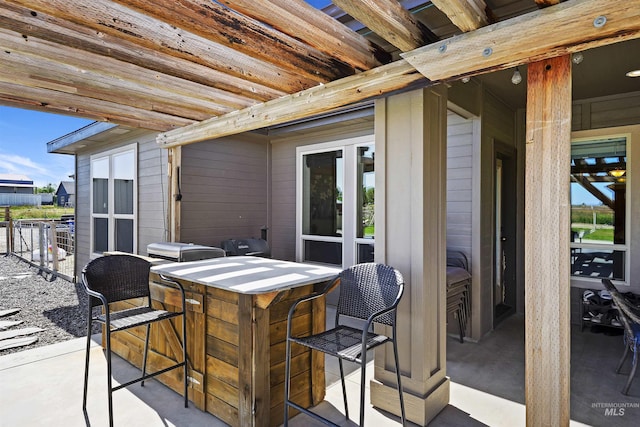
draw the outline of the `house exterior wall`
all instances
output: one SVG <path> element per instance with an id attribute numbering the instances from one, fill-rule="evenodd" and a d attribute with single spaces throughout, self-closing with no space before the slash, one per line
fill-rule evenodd
<path id="1" fill-rule="evenodd" d="M 472 251 L 472 205 L 473 199 L 472 190 L 474 121 L 449 111 L 447 117 L 447 249 L 462 251 L 470 260 Z"/>
<path id="2" fill-rule="evenodd" d="M 90 225 L 90 159 L 92 155 L 124 146 L 137 143 L 138 159 L 138 215 L 137 219 L 138 231 L 138 253 L 146 255 L 146 244 L 165 240 L 167 227 L 165 223 L 167 200 L 167 151 L 158 146 L 155 140 L 157 133 L 153 132 L 137 130 L 117 138 L 112 139 L 103 143 L 90 145 L 76 156 L 76 176 L 77 188 L 75 213 L 76 217 L 76 259 L 75 261 L 77 278 L 82 269 L 91 258 Z"/>
<path id="3" fill-rule="evenodd" d="M 269 227 L 269 205 L 271 201 L 269 183 L 269 169 L 270 147 L 265 136 L 254 134 L 244 134 L 211 141 L 207 141 L 182 147 L 182 161 L 180 183 L 182 192 L 180 230 L 180 241 L 219 247 L 222 240 L 233 238 L 241 238 L 260 237 L 262 227 Z"/>

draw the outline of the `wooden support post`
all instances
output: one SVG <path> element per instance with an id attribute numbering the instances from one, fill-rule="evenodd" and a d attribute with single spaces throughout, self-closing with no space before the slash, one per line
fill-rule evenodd
<path id="1" fill-rule="evenodd" d="M 570 222 L 570 203 L 569 196 L 571 117 L 571 62 L 569 55 L 528 64 L 527 120 L 526 125 L 525 222 L 526 384 L 526 420 L 528 426 L 552 425 L 557 426 L 568 426 L 570 418 L 570 262 L 569 258 Z"/>
<path id="2" fill-rule="evenodd" d="M 168 223 L 170 224 L 169 237 L 169 242 L 180 242 L 180 236 L 181 204 L 182 193 L 181 195 L 181 147 L 175 147 L 170 149 L 169 148 L 168 159 L 168 178 L 169 182 L 168 189 L 169 196 Z"/>

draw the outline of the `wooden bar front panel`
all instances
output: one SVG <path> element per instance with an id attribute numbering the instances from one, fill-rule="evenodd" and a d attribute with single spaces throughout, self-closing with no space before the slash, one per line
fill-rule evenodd
<path id="1" fill-rule="evenodd" d="M 260 425 L 277 426 L 283 423 L 285 344 L 288 311 L 293 301 L 314 291 L 314 285 L 304 286 L 291 291 L 282 291 L 265 309 L 262 296 L 241 294 L 181 281 L 188 293 L 187 334 L 190 384 L 188 397 L 197 407 L 210 413 L 232 426 Z M 323 400 L 325 388 L 324 363 L 323 355 L 313 355 L 308 349 L 296 345 L 292 346 L 292 398 L 301 405 L 312 406 Z M 165 326 L 153 325 L 151 331 L 148 371 L 152 372 L 163 368 L 182 356 L 178 350 L 182 330 L 181 319 Z M 145 328 L 135 328 L 112 335 L 112 350 L 136 366 L 141 367 Z M 325 324 L 325 306 L 324 299 L 313 304 L 305 302 L 296 312 L 293 332 L 302 334 L 323 329 Z M 152 296 L 155 305 L 171 311 L 180 305 L 179 292 L 155 285 Z M 182 369 L 176 369 L 157 378 L 178 393 L 182 393 Z M 160 280 L 152 273 L 151 282 Z M 297 411 L 291 410 L 292 417 Z"/>

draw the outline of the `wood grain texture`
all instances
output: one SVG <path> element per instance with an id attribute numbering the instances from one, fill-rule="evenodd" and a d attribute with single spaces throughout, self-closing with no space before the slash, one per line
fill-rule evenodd
<path id="1" fill-rule="evenodd" d="M 430 30 L 417 20 L 396 0 L 333 0 L 334 4 L 384 39 L 404 52 L 415 49 L 439 39 Z"/>
<path id="2" fill-rule="evenodd" d="M 133 8 L 164 22 L 170 22 L 174 25 L 198 35 L 218 44 L 291 70 L 319 82 L 325 82 L 355 73 L 354 68 L 290 36 L 238 14 L 214 2 L 207 0 L 114 0 L 126 7 Z"/>
<path id="3" fill-rule="evenodd" d="M 157 141 L 167 148 L 244 132 L 306 117 L 356 102 L 386 94 L 389 92 L 429 83 L 407 61 L 401 60 L 376 68 L 372 70 L 338 80 L 297 93 L 207 120 L 179 129 L 158 135 Z"/>
<path id="4" fill-rule="evenodd" d="M 525 216 L 525 238 L 526 376 L 526 409 L 527 425 L 569 426 L 570 370 L 570 276 L 569 266 L 570 210 L 569 189 L 571 130 L 571 60 L 569 55 L 530 64 L 528 70 L 526 129 Z"/>
<path id="5" fill-rule="evenodd" d="M 226 96 L 219 92 L 219 103 L 238 97 L 263 101 L 283 95 L 284 93 L 230 75 L 175 56 L 162 55 L 152 49 L 143 47 L 127 40 L 120 39 L 117 34 L 109 35 L 42 12 L 32 13 L 30 9 L 0 0 L 0 26 L 23 35 L 63 45 L 71 51 L 84 51 L 130 63 L 164 74 L 181 78 L 185 80 L 199 83 L 211 88 L 226 92 Z"/>
<path id="6" fill-rule="evenodd" d="M 10 0 L 15 4 L 62 19 L 93 30 L 126 40 L 136 45 L 154 50 L 161 53 L 190 61 L 238 77 L 289 93 L 316 85 L 317 81 L 267 62 L 210 41 L 170 23 L 163 22 L 108 0 L 82 0 L 71 3 L 64 0 Z"/>
<path id="7" fill-rule="evenodd" d="M 448 17 L 461 31 L 466 32 L 474 30 L 482 27 L 488 25 L 489 21 L 486 11 L 487 6 L 484 0 L 432 0 L 432 3 Z"/>
<path id="8" fill-rule="evenodd" d="M 574 52 L 640 37 L 640 0 L 614 0 L 603 2 L 596 0 L 577 1 L 573 0 L 523 15 L 408 52 L 401 55 L 425 76 L 431 80 L 439 81 L 466 76 L 485 73 Z M 594 19 L 599 16 L 607 16 L 607 23 L 601 27 L 594 26 Z"/>
<path id="9" fill-rule="evenodd" d="M 359 70 L 367 70 L 388 62 L 391 57 L 388 53 L 359 34 L 350 30 L 338 21 L 318 10 L 302 0 L 223 0 L 222 3 L 248 16 L 272 26 L 280 31 L 303 41 L 313 47 L 351 65 Z"/>

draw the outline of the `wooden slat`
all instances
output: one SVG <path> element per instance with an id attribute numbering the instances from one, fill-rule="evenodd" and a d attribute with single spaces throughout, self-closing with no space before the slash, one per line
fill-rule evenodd
<path id="1" fill-rule="evenodd" d="M 271 360 L 270 356 L 269 315 L 268 309 L 258 308 L 254 300 L 253 309 L 253 320 L 252 325 L 255 332 L 253 335 L 253 376 L 252 381 L 253 385 L 252 402 L 253 400 L 254 426 L 269 426 L 268 422 L 271 405 L 270 366 Z"/>
<path id="2" fill-rule="evenodd" d="M 224 4 L 241 13 L 265 23 L 310 45 L 360 70 L 367 70 L 390 61 L 390 55 L 364 37 L 348 28 L 341 23 L 314 8 L 302 0 L 224 0 Z"/>
<path id="3" fill-rule="evenodd" d="M 157 112 L 130 107 L 112 102 L 86 98 L 77 94 L 60 92 L 56 90 L 26 87 L 16 84 L 0 81 L 0 102 L 5 105 L 10 105 L 20 108 L 31 109 L 59 114 L 65 114 L 89 118 L 99 121 L 107 121 L 132 127 L 161 131 L 182 127 L 194 121 Z M 2 68 L 0 68 L 0 74 L 2 74 Z"/>
<path id="4" fill-rule="evenodd" d="M 571 57 L 565 56 L 529 64 L 528 71 L 526 130 L 525 209 L 527 213 L 525 219 L 525 305 L 526 309 L 525 360 L 526 413 L 527 425 L 569 426 L 570 374 L 570 262 L 569 257 L 570 217 L 569 183 L 570 167 L 571 123 Z"/>
<path id="5" fill-rule="evenodd" d="M 135 44 L 161 52 L 165 54 L 189 60 L 196 63 L 279 90 L 291 93 L 316 85 L 317 81 L 305 77 L 221 45 L 211 42 L 206 39 L 107 0 L 82 0 L 71 2 L 64 0 L 11 0 L 10 2 L 72 22 L 131 42 Z"/>
<path id="6" fill-rule="evenodd" d="M 402 6 L 398 0 L 378 0 L 374 2 L 366 0 L 333 0 L 334 4 L 381 37 L 404 52 L 415 49 L 439 39 L 429 29 L 416 19 Z"/>
<path id="7" fill-rule="evenodd" d="M 195 120 L 200 120 L 241 107 L 252 105 L 255 101 L 227 100 L 225 106 L 217 101 L 216 95 L 225 93 L 208 87 L 171 76 L 160 76 L 154 72 L 136 65 L 90 53 L 69 49 L 58 44 L 24 36 L 16 32 L 0 29 L 0 47 L 4 53 L 2 75 L 13 76 L 14 81 L 30 87 L 40 87 L 78 94 L 86 97 L 116 102 L 133 107 L 159 111 Z"/>
<path id="8" fill-rule="evenodd" d="M 232 76 L 185 59 L 163 54 L 151 49 L 139 46 L 129 41 L 120 39 L 117 35 L 111 35 L 96 31 L 40 12 L 31 14 L 29 9 L 0 0 L 0 26 L 27 36 L 58 43 L 71 49 L 77 49 L 116 59 L 150 69 L 160 73 L 159 83 L 163 81 L 163 74 L 202 84 L 213 89 L 219 103 L 237 102 L 234 98 L 248 100 L 264 101 L 284 95 L 285 92 L 275 90 L 244 79 Z"/>
<path id="9" fill-rule="evenodd" d="M 466 32 L 480 28 L 489 24 L 489 20 L 486 11 L 486 5 L 484 0 L 432 0 L 431 2 L 449 18 L 461 31 Z"/>
<path id="10" fill-rule="evenodd" d="M 428 83 L 407 61 L 399 61 L 297 93 L 201 122 L 174 131 L 170 131 L 159 135 L 156 140 L 165 147 L 178 146 L 233 134 L 237 134 L 306 117 L 356 102 L 385 94 L 394 91 Z"/>
<path id="11" fill-rule="evenodd" d="M 253 391 L 255 386 L 253 373 L 254 367 L 254 355 L 255 347 L 253 320 L 253 299 L 251 295 L 239 295 L 237 316 L 239 325 L 239 342 L 237 359 L 238 363 L 239 381 L 239 404 L 238 409 L 239 413 L 238 426 L 255 426 L 255 419 L 252 414 L 254 410 L 254 398 Z"/>
<path id="12" fill-rule="evenodd" d="M 572 0 L 551 7 L 526 14 L 430 45 L 401 55 L 426 77 L 435 82 L 463 76 L 490 72 L 586 49 L 640 37 L 640 0 L 613 0 L 605 2 L 594 0 L 576 1 Z M 600 16 L 606 16 L 608 22 L 602 27 L 594 26 L 594 20 Z"/>
<path id="13" fill-rule="evenodd" d="M 114 0 L 127 7 L 138 9 L 147 15 L 168 23 L 235 50 L 291 70 L 319 82 L 325 82 L 355 73 L 355 69 L 314 48 L 304 44 L 297 39 L 251 20 L 209 0 Z"/>
<path id="14" fill-rule="evenodd" d="M 312 351 L 311 376 L 311 389 L 312 405 L 318 405 L 324 400 L 326 387 L 325 373 L 325 355 L 317 351 Z M 325 297 L 314 299 L 312 307 L 312 317 L 313 321 L 312 328 L 312 333 L 317 334 L 326 330 L 326 304 Z"/>

